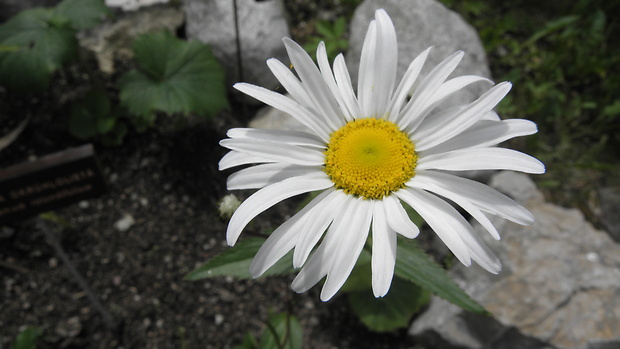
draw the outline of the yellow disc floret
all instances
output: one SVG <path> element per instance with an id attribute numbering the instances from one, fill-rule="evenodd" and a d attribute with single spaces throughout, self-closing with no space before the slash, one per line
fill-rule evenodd
<path id="1" fill-rule="evenodd" d="M 406 182 L 414 176 L 417 159 L 415 152 L 414 145 L 407 135 L 399 129 L 397 125 L 392 122 L 381 119 L 367 118 L 351 121 L 332 134 L 325 155 L 325 171 L 338 188 L 343 189 L 345 193 L 354 195 L 369 199 L 380 199 L 403 187 Z"/>

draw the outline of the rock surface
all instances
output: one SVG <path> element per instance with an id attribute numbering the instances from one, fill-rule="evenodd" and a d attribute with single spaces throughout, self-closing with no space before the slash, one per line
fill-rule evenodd
<path id="1" fill-rule="evenodd" d="M 183 24 L 184 18 L 183 11 L 171 6 L 153 6 L 136 12 L 120 13 L 113 21 L 109 21 L 92 29 L 80 32 L 78 38 L 81 46 L 92 52 L 97 59 L 100 70 L 111 75 L 115 70 L 114 65 L 114 60 L 125 59 L 129 59 L 133 57 L 133 42 L 135 38 L 144 33 L 164 30 L 168 30 L 174 32 Z"/>
<path id="2" fill-rule="evenodd" d="M 390 16 L 395 26 L 399 49 L 398 72 L 398 79 L 403 76 L 407 68 L 414 58 L 430 46 L 433 46 L 421 75 L 425 75 L 435 66 L 454 52 L 461 50 L 465 51 L 465 56 L 452 75 L 477 75 L 490 78 L 491 74 L 488 65 L 485 52 L 476 30 L 459 15 L 435 0 L 365 0 L 356 10 L 350 25 L 350 38 L 349 49 L 347 53 L 347 64 L 352 75 L 353 82 L 357 80 L 361 50 L 368 25 L 374 18 L 375 9 L 383 8 Z M 480 83 L 471 86 L 452 100 L 459 103 L 472 101 L 489 88 L 488 84 Z"/>
<path id="3" fill-rule="evenodd" d="M 284 8 L 280 0 L 257 1 L 253 0 L 238 0 L 238 9 L 240 40 L 242 54 L 243 78 L 239 76 L 237 57 L 236 36 L 233 7 L 233 2 L 229 0 L 185 0 L 186 22 L 186 30 L 188 38 L 194 38 L 211 45 L 214 54 L 226 68 L 227 74 L 227 82 L 231 85 L 241 80 L 268 88 L 274 88 L 279 85 L 267 67 L 266 60 L 273 57 L 288 62 L 282 38 L 290 36 Z"/>
<path id="4" fill-rule="evenodd" d="M 620 348 L 620 245 L 614 243 L 606 233 L 593 228 L 578 210 L 564 208 L 545 202 L 541 193 L 526 175 L 508 172 L 501 172 L 492 178 L 491 185 L 514 198 L 534 214 L 536 221 L 534 225 L 525 227 L 504 221 L 494 221 L 503 238 L 500 242 L 495 241 L 477 225 L 476 231 L 498 256 L 504 265 L 503 270 L 499 275 L 491 275 L 476 267 L 467 268 L 458 264 L 450 271 L 456 281 L 477 301 L 495 316 L 491 317 L 471 315 L 438 298 L 434 298 L 427 312 L 415 321 L 409 333 L 430 347 L 445 345 L 461 348 L 573 348 L 585 349 Z"/>

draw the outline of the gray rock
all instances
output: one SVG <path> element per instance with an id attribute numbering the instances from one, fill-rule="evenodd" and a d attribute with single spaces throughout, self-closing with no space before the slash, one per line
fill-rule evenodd
<path id="1" fill-rule="evenodd" d="M 184 23 L 184 14 L 181 10 L 171 6 L 152 6 L 136 12 L 119 13 L 116 19 L 107 22 L 99 26 L 79 33 L 78 38 L 81 46 L 94 54 L 98 62 L 100 70 L 106 73 L 110 74 L 114 72 L 114 61 L 118 59 L 131 59 L 133 56 L 133 42 L 135 38 L 144 33 L 165 30 L 174 32 Z"/>
<path id="2" fill-rule="evenodd" d="M 374 19 L 374 13 L 376 9 L 383 8 L 390 16 L 395 26 L 399 48 L 398 71 L 398 80 L 402 77 L 412 60 L 430 46 L 434 46 L 420 75 L 423 76 L 444 59 L 456 51 L 461 50 L 465 51 L 465 56 L 452 76 L 465 75 L 477 75 L 490 78 L 491 74 L 486 58 L 486 54 L 476 31 L 472 26 L 465 22 L 461 16 L 434 0 L 365 0 L 355 11 L 350 28 L 350 38 L 349 49 L 347 53 L 347 64 L 352 75 L 352 80 L 356 82 L 359 68 L 359 61 L 363 43 L 369 23 Z M 463 103 L 471 101 L 478 97 L 489 88 L 488 84 L 474 84 L 451 99 L 455 103 Z"/>
<path id="3" fill-rule="evenodd" d="M 617 214 L 620 210 L 620 187 L 614 187 L 612 186 L 599 189 L 600 213 L 600 220 L 604 227 L 610 235 L 616 242 L 620 242 L 620 215 Z"/>
<path id="4" fill-rule="evenodd" d="M 287 23 L 285 19 L 285 11 L 281 0 L 272 0 L 258 2 L 254 0 L 238 0 L 239 28 L 243 70 L 243 81 L 272 89 L 278 86 L 278 82 L 267 67 L 266 60 L 273 57 L 280 59 L 284 62 L 289 62 L 281 38 L 290 36 Z M 238 69 L 235 25 L 233 9 L 233 2 L 229 0 L 184 0 L 186 15 L 186 31 L 189 38 L 194 38 L 211 45 L 214 54 L 227 69 L 227 81 L 231 85 L 241 80 Z"/>
<path id="5" fill-rule="evenodd" d="M 525 227 L 501 220 L 494 221 L 503 238 L 500 242 L 495 241 L 477 225 L 476 232 L 498 256 L 505 266 L 498 276 L 487 273 L 480 268 L 457 265 L 450 271 L 454 278 L 472 297 L 492 313 L 494 317 L 476 316 L 465 312 L 441 299 L 434 298 L 428 310 L 416 320 L 409 331 L 419 341 L 433 347 L 443 345 L 461 348 L 565 348 L 586 349 L 620 347 L 620 246 L 612 241 L 606 233 L 592 228 L 579 210 L 562 208 L 547 202 L 527 175 L 509 172 L 500 172 L 492 178 L 491 185 L 513 197 L 533 213 L 536 220 L 534 225 Z"/>

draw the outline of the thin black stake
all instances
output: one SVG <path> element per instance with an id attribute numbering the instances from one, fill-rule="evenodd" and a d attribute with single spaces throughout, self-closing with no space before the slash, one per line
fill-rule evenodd
<path id="1" fill-rule="evenodd" d="M 86 294 L 93 306 L 98 310 L 102 317 L 105 324 L 108 329 L 115 329 L 113 318 L 109 313 L 102 305 L 96 297 L 86 281 L 77 271 L 59 242 L 47 226 L 46 222 L 42 218 L 37 218 L 37 224 L 45 235 L 49 244 L 51 245 L 55 252 L 65 265 L 68 271 Z"/>
<path id="2" fill-rule="evenodd" d="M 234 20 L 235 30 L 236 50 L 237 56 L 238 78 L 240 82 L 244 81 L 243 73 L 242 52 L 240 37 L 239 25 L 238 12 L 237 4 L 237 0 L 233 0 L 233 4 Z"/>
<path id="3" fill-rule="evenodd" d="M 238 82 L 245 82 L 244 77 L 242 57 L 242 50 L 240 37 L 239 22 L 238 9 L 237 4 L 237 0 L 233 0 L 233 9 L 235 32 L 236 52 L 237 60 L 238 78 Z M 244 121 L 247 114 L 246 107 L 245 103 L 241 102 L 241 116 Z"/>

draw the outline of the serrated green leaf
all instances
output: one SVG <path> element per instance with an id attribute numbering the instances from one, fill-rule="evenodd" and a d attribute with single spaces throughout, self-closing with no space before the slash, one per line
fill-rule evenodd
<path id="1" fill-rule="evenodd" d="M 169 114 L 178 113 L 188 114 L 192 112 L 203 115 L 213 115 L 228 106 L 224 78 L 224 71 L 211 52 L 208 46 L 197 41 L 185 42 L 174 37 L 168 31 L 141 35 L 134 43 L 135 57 L 139 65 L 139 70 L 133 70 L 124 75 L 119 81 L 121 102 L 131 113 L 141 116 L 146 117 L 154 111 L 162 111 Z"/>
<path id="2" fill-rule="evenodd" d="M 451 279 L 445 270 L 418 247 L 414 240 L 399 238 L 397 250 L 397 258 L 395 268 L 395 275 L 423 287 L 444 299 L 464 309 L 475 313 L 484 314 L 489 314 L 484 308 L 472 299 L 455 283 Z"/>
<path id="3" fill-rule="evenodd" d="M 390 290 L 386 296 L 381 298 L 375 298 L 371 289 L 348 293 L 348 301 L 352 309 L 359 319 L 363 323 L 372 331 L 381 332 L 393 331 L 408 326 L 411 319 L 429 300 L 429 292 L 422 288 L 408 281 L 398 278 L 394 278 L 391 285 Z"/>
<path id="4" fill-rule="evenodd" d="M 55 14 L 69 20 L 75 29 L 86 29 L 98 25 L 106 16 L 110 16 L 112 13 L 102 0 L 64 0 L 55 7 Z"/>
<path id="5" fill-rule="evenodd" d="M 27 328 L 18 335 L 15 342 L 12 347 L 12 349 L 36 349 L 36 340 L 40 337 L 42 332 L 39 328 L 31 326 Z"/>
<path id="6" fill-rule="evenodd" d="M 0 52 L 0 83 L 11 89 L 21 92 L 39 92 L 45 90 L 49 85 L 52 73 L 70 61 L 76 58 L 78 45 L 74 30 L 66 23 L 54 19 L 52 10 L 36 8 L 22 12 L 4 24 L 0 26 L 0 46 L 13 48 L 12 50 Z"/>
<path id="7" fill-rule="evenodd" d="M 251 279 L 249 268 L 252 260 L 266 239 L 260 238 L 248 238 L 237 243 L 234 247 L 227 249 L 185 276 L 185 280 L 197 280 L 219 276 L 232 276 L 244 279 Z M 276 275 L 288 273 L 293 271 L 292 264 L 292 252 L 289 253 L 277 262 L 268 270 L 262 276 Z"/>
<path id="8" fill-rule="evenodd" d="M 268 321 L 269 325 L 268 328 L 263 331 L 259 348 L 262 349 L 302 349 L 303 333 L 297 318 L 289 314 L 281 313 L 276 315 L 272 315 Z"/>

